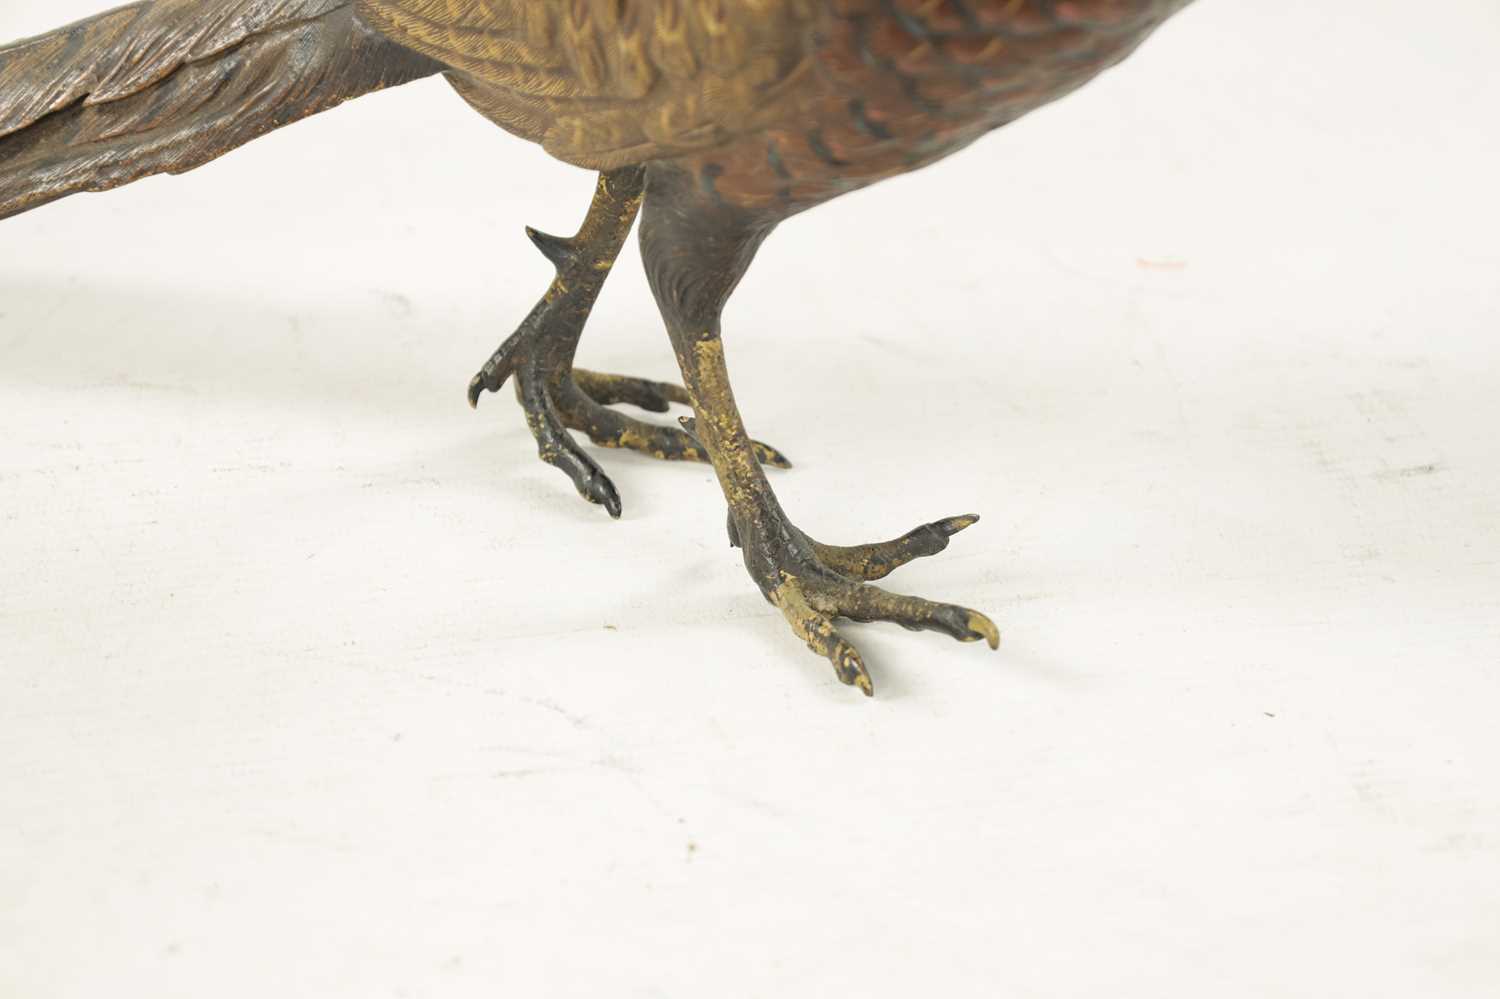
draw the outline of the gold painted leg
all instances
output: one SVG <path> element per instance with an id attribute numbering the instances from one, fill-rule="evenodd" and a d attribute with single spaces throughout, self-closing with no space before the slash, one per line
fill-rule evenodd
<path id="1" fill-rule="evenodd" d="M 644 262 L 697 416 L 685 426 L 710 458 L 729 508 L 732 538 L 741 546 L 746 568 L 767 599 L 781 610 L 795 633 L 814 651 L 830 660 L 840 681 L 871 695 L 875 687 L 859 651 L 840 633 L 835 620 L 888 621 L 913 629 L 940 631 L 964 642 L 985 641 L 994 649 L 1000 642 L 999 630 L 987 616 L 966 608 L 893 593 L 867 583 L 913 558 L 943 550 L 952 535 L 972 524 L 977 517 L 957 517 L 927 525 L 896 540 L 868 546 L 839 547 L 818 544 L 799 531 L 783 511 L 762 467 L 763 452 L 748 434 L 734 398 L 720 334 L 722 309 L 763 241 L 780 220 L 709 197 L 689 173 L 667 166 L 650 168 L 641 236 Z"/>
<path id="2" fill-rule="evenodd" d="M 841 633 L 834 622 L 840 617 L 861 622 L 888 621 L 912 630 L 934 630 L 964 642 L 985 641 L 993 650 L 1000 646 L 1000 633 L 994 622 L 979 611 L 891 592 L 869 584 L 907 561 L 945 549 L 952 535 L 977 522 L 977 516 L 955 517 L 925 525 L 894 541 L 862 546 L 826 546 L 810 540 L 785 516 L 756 458 L 755 444 L 746 433 L 731 390 L 720 340 L 715 336 L 697 339 L 681 352 L 685 381 L 695 398 L 698 415 L 689 429 L 706 444 L 730 507 L 731 538 L 744 549 L 746 565 L 767 599 L 781 611 L 796 634 L 815 652 L 830 660 L 839 679 L 871 696 L 875 687 L 860 653 Z"/>
<path id="3" fill-rule="evenodd" d="M 653 412 L 666 412 L 673 403 L 688 404 L 689 396 L 681 386 L 575 368 L 573 362 L 577 346 L 598 295 L 637 216 L 643 195 L 644 171 L 638 167 L 601 174 L 588 215 L 576 236 L 564 239 L 528 229 L 528 236 L 556 267 L 557 275 L 539 304 L 472 379 L 467 394 L 474 407 L 486 391 L 497 391 L 511 380 L 542 459 L 565 472 L 585 499 L 605 507 L 612 517 L 620 517 L 623 506 L 616 487 L 597 462 L 580 447 L 568 430 L 580 430 L 601 446 L 635 450 L 663 460 L 707 461 L 700 445 L 678 427 L 653 425 L 606 407 L 623 402 Z M 790 464 L 777 450 L 761 445 L 769 463 L 788 468 Z"/>

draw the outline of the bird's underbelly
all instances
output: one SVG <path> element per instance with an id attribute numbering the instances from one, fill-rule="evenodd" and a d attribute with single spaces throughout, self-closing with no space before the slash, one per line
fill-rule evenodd
<path id="1" fill-rule="evenodd" d="M 866 120 L 876 111 L 856 101 L 845 101 L 829 115 L 798 119 L 721 147 L 674 158 L 674 163 L 698 176 L 704 191 L 737 206 L 755 209 L 778 209 L 789 215 L 885 179 L 916 170 L 958 151 L 1009 120 L 1000 116 L 955 116 L 899 131 Z"/>
<path id="2" fill-rule="evenodd" d="M 910 16 L 869 15 L 833 21 L 819 48 L 810 84 L 775 124 L 720 147 L 679 156 L 675 161 L 699 176 L 705 189 L 734 204 L 795 212 L 871 183 L 925 166 L 967 146 L 980 137 L 1070 93 L 1128 55 L 1187 0 L 1113 0 L 1132 12 L 1105 26 L 1060 25 L 1022 37 L 1011 35 L 923 36 Z"/>
<path id="3" fill-rule="evenodd" d="M 554 142 L 549 131 L 560 116 L 592 122 L 588 101 L 560 107 L 454 70 L 448 75 L 461 94 L 492 121 L 578 165 L 605 170 L 635 162 L 666 161 L 691 172 L 706 193 L 740 207 L 791 214 L 888 177 L 918 169 L 969 145 L 981 136 L 1067 94 L 1124 58 L 1187 0 L 965 0 L 837 0 L 809 40 L 797 71 L 781 76 L 775 93 L 749 114 L 673 135 L 675 140 L 625 142 L 607 147 L 607 155 L 580 154 L 575 144 Z"/>

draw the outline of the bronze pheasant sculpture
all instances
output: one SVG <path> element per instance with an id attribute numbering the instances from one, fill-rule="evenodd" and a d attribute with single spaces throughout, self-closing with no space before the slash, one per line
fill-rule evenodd
<path id="1" fill-rule="evenodd" d="M 870 584 L 913 558 L 937 553 L 975 517 L 958 517 L 922 526 L 896 541 L 851 547 L 822 545 L 799 530 L 781 508 L 760 466 L 787 464 L 778 452 L 751 439 L 734 402 L 721 341 L 720 313 L 768 233 L 790 216 L 849 191 L 932 162 L 1076 88 L 1124 57 L 1189 0 L 146 0 L 0 50 L 0 219 L 80 191 L 103 191 L 155 173 L 187 171 L 271 130 L 366 93 L 440 73 L 484 116 L 564 161 L 600 172 L 596 196 L 579 233 L 568 239 L 530 232 L 558 273 L 544 297 L 471 382 L 470 402 L 512 380 L 543 459 L 567 472 L 582 495 L 618 516 L 622 507 L 613 483 L 568 433 L 577 429 L 602 446 L 633 448 L 664 459 L 711 461 L 728 502 L 730 533 L 758 587 L 812 649 L 830 659 L 841 681 L 874 692 L 862 657 L 837 631 L 834 619 L 881 620 L 998 646 L 999 632 L 987 616 L 961 607 L 891 593 Z M 574 353 L 592 305 L 639 213 L 644 263 L 683 374 L 683 387 L 574 369 Z M 675 402 L 696 412 L 680 429 L 643 422 L 609 406 L 620 402 L 663 413 Z"/>

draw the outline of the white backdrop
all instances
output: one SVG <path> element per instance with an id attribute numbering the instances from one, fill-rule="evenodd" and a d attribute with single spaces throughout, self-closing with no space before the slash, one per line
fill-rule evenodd
<path id="1" fill-rule="evenodd" d="M 0 225 L 0 988 L 11 997 L 520 996 L 1493 996 L 1500 987 L 1500 741 L 1494 719 L 1500 688 L 1500 198 L 1500 11 L 1492 1 L 1201 2 L 1099 83 L 936 167 L 810 213 L 773 237 L 726 320 L 737 390 L 753 431 L 799 463 L 774 481 L 797 522 L 827 542 L 867 541 L 972 508 L 986 517 L 941 557 L 901 570 L 892 587 L 987 609 L 1008 635 L 1001 654 L 887 626 L 852 626 L 880 692 L 867 702 L 798 645 L 725 544 L 722 501 L 708 469 L 602 452 L 627 504 L 616 524 L 541 463 L 509 395 L 466 409 L 467 379 L 539 295 L 550 273 L 520 228 L 572 231 L 593 180 L 486 125 L 437 80 L 376 96 L 274 135 L 194 174 L 67 201 Z M 670 378 L 674 365 L 631 248 L 599 307 L 582 358 L 603 369 Z M 5 0 L 0 37 L 23 37 L 93 11 L 95 0 Z"/>

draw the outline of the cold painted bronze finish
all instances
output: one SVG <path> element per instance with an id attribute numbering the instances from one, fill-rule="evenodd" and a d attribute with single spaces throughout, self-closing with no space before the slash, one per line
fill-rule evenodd
<path id="1" fill-rule="evenodd" d="M 557 271 L 543 298 L 470 383 L 470 404 L 512 380 L 542 458 L 565 472 L 583 496 L 618 518 L 623 504 L 613 483 L 568 431 L 579 430 L 600 446 L 633 449 L 662 459 L 711 461 L 728 504 L 730 535 L 757 586 L 810 648 L 829 659 L 840 679 L 870 695 L 874 685 L 858 651 L 837 631 L 836 618 L 888 621 L 999 647 L 999 632 L 990 618 L 966 608 L 891 593 L 871 584 L 906 562 L 937 553 L 978 517 L 955 517 L 925 525 L 891 542 L 850 546 L 823 545 L 798 529 L 780 506 L 762 466 L 790 467 L 780 452 L 750 438 L 733 396 L 722 338 L 721 312 L 767 236 L 785 219 L 836 196 L 930 163 L 1078 87 L 1128 54 L 1188 0 L 147 0 L 0 49 L 0 219 L 78 192 L 106 190 L 152 174 L 190 170 L 260 135 L 363 94 L 440 73 L 484 116 L 568 162 L 601 172 L 597 191 L 580 231 L 568 239 L 527 231 Z M 644 263 L 683 376 L 682 386 L 576 369 L 573 356 L 597 297 L 639 215 Z M 621 403 L 659 414 L 680 403 L 696 411 L 680 428 L 641 421 L 610 407 Z"/>
<path id="2" fill-rule="evenodd" d="M 667 412 L 671 403 L 692 404 L 682 387 L 647 380 L 575 369 L 573 362 L 579 340 L 598 295 L 638 215 L 644 191 L 645 169 L 636 165 L 602 174 L 589 212 L 579 232 L 568 240 L 527 229 L 530 239 L 554 265 L 558 273 L 542 300 L 471 381 L 468 400 L 476 407 L 484 391 L 498 391 L 511 377 L 542 459 L 567 473 L 584 499 L 604 506 L 613 518 L 622 515 L 622 502 L 611 480 L 573 440 L 564 428 L 583 430 L 597 446 L 632 449 L 665 460 L 709 461 L 700 444 L 681 429 L 642 422 L 606 407 L 614 403 L 628 403 L 650 411 Z M 775 449 L 757 442 L 758 456 L 765 463 L 788 469 L 791 463 Z"/>

